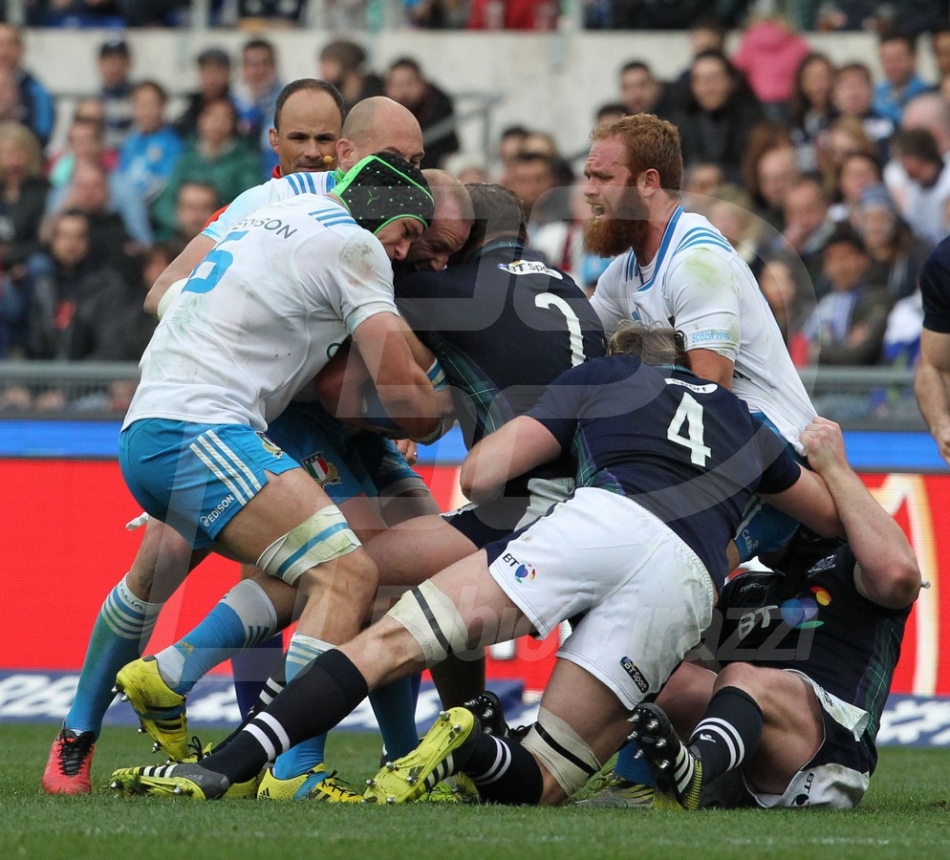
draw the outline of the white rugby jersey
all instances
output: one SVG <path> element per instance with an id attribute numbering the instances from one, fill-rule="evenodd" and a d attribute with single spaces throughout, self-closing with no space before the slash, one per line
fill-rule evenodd
<path id="1" fill-rule="evenodd" d="M 668 224 L 657 253 L 649 265 L 641 268 L 631 250 L 615 259 L 601 277 L 591 301 L 610 336 L 624 319 L 674 326 L 686 336 L 687 350 L 705 348 L 720 354 L 735 362 L 732 391 L 747 403 L 751 411 L 761 412 L 773 422 L 783 437 L 801 451 L 798 435 L 816 414 L 789 354 L 780 330 L 751 271 L 718 230 L 704 217 L 677 208 Z"/>
<path id="2" fill-rule="evenodd" d="M 217 242 L 236 224 L 258 209 L 275 202 L 302 194 L 326 194 L 337 184 L 338 173 L 332 172 L 324 172 L 314 173 L 304 172 L 271 179 L 264 183 L 246 190 L 233 200 L 221 214 L 202 231 L 203 235 Z"/>
<path id="3" fill-rule="evenodd" d="M 339 344 L 370 316 L 385 312 L 396 314 L 390 261 L 379 239 L 361 227 L 334 197 L 305 194 L 262 208 L 238 223 L 194 270 L 182 292 L 163 317 L 141 361 L 142 377 L 123 426 L 143 418 L 163 418 L 201 423 L 241 423 L 262 431 L 327 362 Z"/>

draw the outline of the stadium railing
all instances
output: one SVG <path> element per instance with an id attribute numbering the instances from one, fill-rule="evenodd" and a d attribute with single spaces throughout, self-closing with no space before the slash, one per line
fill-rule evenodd
<path id="1" fill-rule="evenodd" d="M 913 395 L 913 370 L 904 368 L 854 367 L 807 367 L 799 371 L 819 414 L 840 422 L 846 429 L 865 430 L 916 431 L 926 429 Z M 62 391 L 65 408 L 57 411 L 8 408 L 0 412 L 0 418 L 35 417 L 39 414 L 47 418 L 120 418 L 132 385 L 138 380 L 138 365 L 131 363 L 17 361 L 1 361 L 0 366 L 0 403 L 5 392 L 15 388 L 25 391 L 32 401 L 51 391 Z"/>

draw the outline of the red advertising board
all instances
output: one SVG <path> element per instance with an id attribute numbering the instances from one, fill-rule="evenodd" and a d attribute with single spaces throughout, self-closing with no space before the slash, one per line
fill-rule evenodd
<path id="1" fill-rule="evenodd" d="M 116 461 L 0 459 L 0 546 L 2 550 L 0 597 L 5 622 L 0 627 L 0 669 L 77 670 L 81 665 L 88 637 L 103 598 L 129 567 L 141 537 L 123 526 L 140 511 L 126 489 Z M 922 591 L 909 623 L 893 692 L 950 696 L 950 647 L 943 647 L 944 637 L 950 646 L 950 577 L 944 589 L 937 571 L 950 567 L 950 475 L 867 474 L 863 478 L 885 508 L 894 515 L 911 540 L 930 588 Z M 149 650 L 167 645 L 189 630 L 237 579 L 236 564 L 212 557 L 195 572 L 164 609 Z M 557 636 L 543 642 L 524 639 L 507 648 L 513 658 L 503 659 L 505 648 L 497 649 L 489 667 L 490 677 L 522 679 L 528 689 L 542 689 L 553 664 Z M 457 468 L 434 466 L 421 470 L 444 510 L 459 504 Z"/>

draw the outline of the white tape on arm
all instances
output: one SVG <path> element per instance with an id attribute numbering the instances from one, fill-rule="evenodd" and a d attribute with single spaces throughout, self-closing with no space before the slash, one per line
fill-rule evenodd
<path id="1" fill-rule="evenodd" d="M 160 321 L 164 314 L 177 297 L 181 294 L 188 278 L 182 278 L 172 283 L 159 301 L 156 313 Z"/>

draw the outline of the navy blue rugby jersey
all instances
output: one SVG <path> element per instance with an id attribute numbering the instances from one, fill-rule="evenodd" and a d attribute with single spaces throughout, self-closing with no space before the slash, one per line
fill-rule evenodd
<path id="1" fill-rule="evenodd" d="M 856 560 L 849 544 L 842 541 L 817 541 L 806 547 L 797 535 L 789 548 L 781 572 L 746 572 L 732 579 L 721 593 L 717 609 L 717 656 L 721 663 L 742 662 L 774 668 L 799 670 L 835 696 L 870 713 L 867 738 L 874 741 L 898 659 L 909 608 L 899 610 L 884 608 L 860 595 L 855 584 Z M 716 639 L 708 642 L 715 648 Z"/>
<path id="2" fill-rule="evenodd" d="M 528 414 L 543 423 L 565 450 L 573 450 L 578 465 L 577 485 L 600 487 L 629 497 L 661 519 L 696 552 L 720 589 L 727 573 L 725 548 L 735 533 L 751 495 L 757 490 L 773 494 L 789 488 L 797 481 L 801 470 L 786 450 L 785 441 L 751 417 L 745 404 L 728 390 L 680 368 L 655 368 L 627 355 L 597 359 L 560 376 Z"/>
<path id="3" fill-rule="evenodd" d="M 540 255 L 507 239 L 487 244 L 470 262 L 438 272 L 421 272 L 398 279 L 395 286 L 396 304 L 409 325 L 438 358 L 453 388 L 456 411 L 467 447 L 533 406 L 548 384 L 565 371 L 591 358 L 605 355 L 604 328 L 585 295 L 567 274 L 546 265 Z M 573 474 L 573 465 L 568 466 L 556 474 Z"/>
<path id="4" fill-rule="evenodd" d="M 950 333 L 950 236 L 937 244 L 921 266 L 919 278 L 924 314 L 924 327 L 929 330 L 943 334 Z"/>

